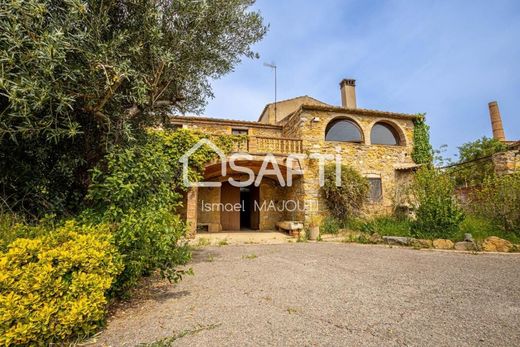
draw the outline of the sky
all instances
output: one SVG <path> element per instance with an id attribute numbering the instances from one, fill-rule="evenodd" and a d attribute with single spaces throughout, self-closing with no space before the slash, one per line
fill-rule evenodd
<path id="1" fill-rule="evenodd" d="M 231 74 L 213 82 L 214 99 L 210 100 L 204 113 L 209 116 L 242 120 L 256 120 L 266 104 L 274 101 L 274 80 L 272 72 L 263 62 L 275 62 L 278 67 L 278 100 L 307 95 L 333 105 L 341 105 L 339 82 L 344 78 L 356 78 L 357 106 L 362 108 L 409 113 L 426 113 L 434 149 L 448 144 L 447 156 L 453 156 L 461 144 L 485 136 L 492 137 L 487 103 L 494 100 L 498 101 L 507 139 L 520 141 L 520 0 L 489 1 L 463 0 L 439 1 L 328 0 L 314 1 L 292 0 L 258 0 L 254 8 L 260 11 L 270 29 L 263 40 L 253 47 L 261 55 L 259 60 L 243 60 Z"/>

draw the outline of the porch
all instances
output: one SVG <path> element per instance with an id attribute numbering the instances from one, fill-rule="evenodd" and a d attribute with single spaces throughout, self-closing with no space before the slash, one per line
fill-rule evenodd
<path id="1" fill-rule="evenodd" d="M 298 160 L 290 161 L 283 155 L 275 155 L 275 162 L 263 163 L 264 155 L 254 155 L 252 160 L 237 160 L 233 166 L 228 163 L 222 169 L 222 162 L 218 161 L 211 163 L 205 168 L 204 182 L 213 182 L 216 186 L 207 186 L 190 189 L 185 198 L 186 219 L 190 227 L 191 236 L 201 233 L 246 232 L 271 231 L 277 229 L 277 223 L 283 221 L 302 221 L 304 217 L 303 184 L 303 177 L 301 173 L 301 164 Z M 288 172 L 291 172 L 291 184 L 288 184 Z M 250 170 L 246 174 L 244 170 Z M 225 176 L 221 176 L 224 170 Z M 279 174 L 274 173 L 278 170 Z"/>

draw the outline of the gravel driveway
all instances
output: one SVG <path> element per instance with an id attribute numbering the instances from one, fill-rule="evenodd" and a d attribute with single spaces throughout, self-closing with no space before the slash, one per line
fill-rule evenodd
<path id="1" fill-rule="evenodd" d="M 421 251 L 403 248 L 350 244 L 322 243 L 294 243 L 294 244 L 206 247 L 195 252 L 192 267 L 196 273 L 173 287 L 156 280 L 137 301 L 128 304 L 111 318 L 107 327 L 93 342 L 98 345 L 127 346 L 156 342 L 157 346 L 171 345 L 180 346 L 255 346 L 259 345 L 326 346 L 334 345 L 363 346 L 423 345 L 440 346 L 520 346 L 520 254 L 475 254 L 435 251 Z"/>

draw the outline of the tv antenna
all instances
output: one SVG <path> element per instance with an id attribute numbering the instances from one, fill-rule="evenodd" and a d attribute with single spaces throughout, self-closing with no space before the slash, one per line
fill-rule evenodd
<path id="1" fill-rule="evenodd" d="M 277 67 L 275 63 L 273 62 L 271 63 L 264 63 L 263 65 L 266 67 L 271 68 L 274 72 L 274 104 L 275 122 L 277 119 Z"/>

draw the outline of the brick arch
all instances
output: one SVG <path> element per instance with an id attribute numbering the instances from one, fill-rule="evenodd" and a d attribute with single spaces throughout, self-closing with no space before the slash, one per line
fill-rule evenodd
<path id="1" fill-rule="evenodd" d="M 324 137 L 326 140 L 327 134 L 328 132 L 333 125 L 343 120 L 347 121 L 351 123 L 356 127 L 359 132 L 361 139 L 359 142 L 355 141 L 336 141 L 332 140 L 331 142 L 339 142 L 354 143 L 358 143 L 365 144 L 366 142 L 366 137 L 363 128 L 357 120 L 351 117 L 347 116 L 338 116 L 333 118 L 326 124 L 325 129 Z"/>
<path id="2" fill-rule="evenodd" d="M 377 124 L 383 124 L 390 127 L 393 131 L 398 140 L 398 145 L 396 146 L 405 146 L 407 145 L 407 141 L 405 133 L 401 126 L 395 122 L 387 119 L 382 118 L 374 121 L 368 126 L 369 132 L 369 138 L 370 144 L 372 144 L 371 139 L 372 131 L 373 127 Z"/>

